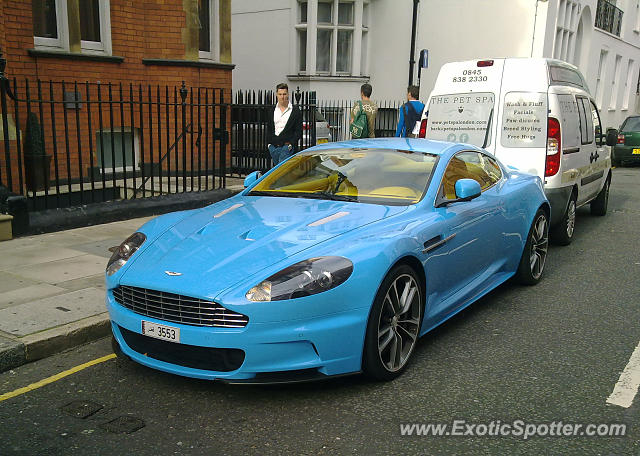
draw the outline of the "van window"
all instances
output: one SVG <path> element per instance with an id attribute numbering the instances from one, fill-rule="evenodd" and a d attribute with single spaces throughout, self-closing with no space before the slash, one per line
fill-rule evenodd
<path id="1" fill-rule="evenodd" d="M 555 66 L 551 65 L 550 68 L 550 76 L 552 83 L 561 84 L 569 84 L 581 87 L 586 88 L 586 86 L 583 81 L 583 79 L 579 73 L 569 68 L 559 66 Z"/>
<path id="2" fill-rule="evenodd" d="M 593 142 L 594 138 L 594 131 L 593 116 L 592 114 L 589 100 L 587 98 L 578 96 L 576 98 L 578 105 L 578 110 L 580 122 L 581 140 L 581 144 L 589 144 Z"/>
<path id="3" fill-rule="evenodd" d="M 547 98 L 546 93 L 530 92 L 509 92 L 505 96 L 501 129 L 501 144 L 505 147 L 546 147 Z"/>
<path id="4" fill-rule="evenodd" d="M 486 142 L 486 146 L 492 143 L 491 132 L 487 125 L 493 124 L 495 96 L 492 92 L 467 93 L 438 95 L 431 96 L 428 109 L 429 115 L 427 122 L 426 138 L 436 140 L 459 142 L 481 146 Z"/>
<path id="5" fill-rule="evenodd" d="M 602 128 L 599 113 L 595 105 L 591 100 L 590 105 L 591 103 L 592 116 L 594 128 L 594 132 L 596 137 L 596 141 L 598 146 L 605 146 L 604 141 L 602 135 Z"/>

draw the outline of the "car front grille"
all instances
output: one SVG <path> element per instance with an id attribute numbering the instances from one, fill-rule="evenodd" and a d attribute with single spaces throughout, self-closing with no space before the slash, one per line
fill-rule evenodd
<path id="1" fill-rule="evenodd" d="M 248 323 L 248 316 L 231 311 L 214 302 L 172 293 L 123 285 L 116 288 L 112 291 L 116 302 L 138 314 L 155 318 L 166 321 L 196 326 L 239 328 L 245 327 Z"/>
<path id="2" fill-rule="evenodd" d="M 223 372 L 227 372 L 239 369 L 245 359 L 245 353 L 242 349 L 214 348 L 197 346 L 164 341 L 139 334 L 118 326 L 120 332 L 126 344 L 133 350 L 148 357 L 161 361 L 186 367 L 197 369 Z"/>

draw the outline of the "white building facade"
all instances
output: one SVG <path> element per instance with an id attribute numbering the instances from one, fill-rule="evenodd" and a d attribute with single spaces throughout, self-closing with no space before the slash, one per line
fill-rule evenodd
<path id="1" fill-rule="evenodd" d="M 373 100 L 403 100 L 408 86 L 414 3 L 418 3 L 414 58 L 417 62 L 420 49 L 428 50 L 428 67 L 422 69 L 418 81 L 418 62 L 414 66 L 412 81 L 421 85 L 421 98 L 426 101 L 440 68 L 446 62 L 461 60 L 506 57 L 545 57 L 558 58 L 577 65 L 585 76 L 600 109 L 604 125 L 617 128 L 625 117 L 639 112 L 640 32 L 640 0 L 306 0 L 232 0 L 232 51 L 236 65 L 233 77 L 233 89 L 272 89 L 279 82 L 287 82 L 291 89 L 316 90 L 319 101 L 358 99 L 360 85 L 367 81 L 373 85 Z"/>

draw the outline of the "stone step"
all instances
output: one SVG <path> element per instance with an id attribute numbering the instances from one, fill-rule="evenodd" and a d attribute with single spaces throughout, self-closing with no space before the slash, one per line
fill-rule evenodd
<path id="1" fill-rule="evenodd" d="M 12 238 L 12 224 L 13 216 L 5 214 L 0 214 L 0 241 L 11 240 Z"/>

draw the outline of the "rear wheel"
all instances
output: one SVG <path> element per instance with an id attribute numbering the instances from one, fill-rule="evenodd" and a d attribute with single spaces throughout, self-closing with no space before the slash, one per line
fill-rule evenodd
<path id="1" fill-rule="evenodd" d="M 371 378 L 385 381 L 394 379 L 403 372 L 416 345 L 422 317 L 423 307 L 423 298 L 419 280 L 414 270 L 405 264 L 394 267 L 383 281 L 374 301 L 368 322 L 363 355 L 363 370 Z"/>
<path id="2" fill-rule="evenodd" d="M 606 215 L 608 207 L 608 203 L 609 195 L 610 188 L 611 176 L 609 175 L 603 187 L 596 198 L 590 203 L 590 210 L 592 215 L 601 216 Z"/>
<path id="3" fill-rule="evenodd" d="M 553 229 L 552 238 L 554 242 L 560 245 L 569 245 L 573 240 L 576 218 L 576 194 L 573 192 L 567 205 L 567 207 L 560 223 Z"/>
<path id="4" fill-rule="evenodd" d="M 532 285 L 539 282 L 543 274 L 548 248 L 548 234 L 549 226 L 547 214 L 543 209 L 539 209 L 536 214 L 528 235 L 519 266 L 516 275 L 517 280 L 521 283 L 527 285 Z"/>

